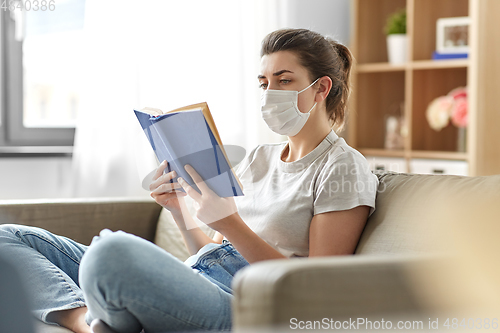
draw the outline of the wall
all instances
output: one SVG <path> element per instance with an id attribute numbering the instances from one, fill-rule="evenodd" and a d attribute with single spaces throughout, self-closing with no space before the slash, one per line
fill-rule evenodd
<path id="1" fill-rule="evenodd" d="M 288 16 L 286 20 L 289 27 L 298 28 L 306 28 L 320 33 L 329 36 L 347 46 L 349 46 L 350 30 L 350 0 L 286 0 Z"/>
<path id="2" fill-rule="evenodd" d="M 39 157 L 31 158 L 0 158 L 0 200 L 9 199 L 30 199 L 47 198 L 70 197 L 70 189 L 71 157 L 49 157 L 45 158 Z"/>

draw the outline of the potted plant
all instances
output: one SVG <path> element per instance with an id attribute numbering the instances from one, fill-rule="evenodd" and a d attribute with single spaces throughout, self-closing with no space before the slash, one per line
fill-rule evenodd
<path id="1" fill-rule="evenodd" d="M 386 25 L 384 31 L 387 36 L 387 47 L 388 51 L 389 63 L 394 64 L 401 64 L 407 62 L 407 47 L 406 24 L 406 9 L 401 9 L 389 16 L 387 20 Z"/>

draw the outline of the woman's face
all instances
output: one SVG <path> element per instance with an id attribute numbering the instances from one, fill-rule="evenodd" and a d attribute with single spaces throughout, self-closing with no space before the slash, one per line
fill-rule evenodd
<path id="1" fill-rule="evenodd" d="M 290 90 L 301 91 L 312 83 L 307 69 L 300 64 L 297 56 L 293 52 L 287 51 L 280 51 L 268 55 L 264 55 L 261 59 L 261 65 L 260 74 L 258 75 L 259 85 L 263 90 L 271 89 L 274 90 Z M 298 95 L 298 107 L 300 111 L 304 113 L 309 111 L 315 103 L 316 89 L 312 86 Z"/>

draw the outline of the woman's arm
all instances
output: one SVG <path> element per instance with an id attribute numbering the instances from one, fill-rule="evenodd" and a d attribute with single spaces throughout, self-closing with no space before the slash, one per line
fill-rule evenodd
<path id="1" fill-rule="evenodd" d="M 181 186 L 176 182 L 170 183 L 176 176 L 175 170 L 165 174 L 163 173 L 168 164 L 167 161 L 163 161 L 157 169 L 153 177 L 152 182 L 149 187 L 151 191 L 151 195 L 155 200 L 159 204 L 166 209 L 169 210 L 181 232 L 183 239 L 190 254 L 194 254 L 202 247 L 207 244 L 215 241 L 207 236 L 197 225 L 190 214 L 183 197 L 187 195 L 177 190 Z M 222 238 L 219 242 L 221 244 Z"/>
<path id="2" fill-rule="evenodd" d="M 329 212 L 315 215 L 311 221 L 309 237 L 309 257 L 318 256 L 347 255 L 354 253 L 356 247 L 367 220 L 370 209 L 370 206 L 359 206 L 349 210 Z M 284 258 L 286 258 L 273 248 L 252 231 L 244 222 L 239 215 L 236 213 L 221 220 L 213 223 L 213 227 L 226 237 L 250 263 L 262 260 Z"/>
<path id="3" fill-rule="evenodd" d="M 253 263 L 259 261 L 273 259 L 283 259 L 287 258 L 271 246 L 250 229 L 237 212 L 218 221 L 212 223 L 209 225 L 219 233 L 227 238 L 235 247 L 238 251 L 249 263 Z"/>
<path id="4" fill-rule="evenodd" d="M 318 256 L 343 255 L 353 254 L 365 225 L 367 220 L 370 208 L 369 206 L 358 206 L 348 210 L 329 212 L 315 215 L 312 219 L 310 227 L 309 238 L 309 257 Z"/>
<path id="5" fill-rule="evenodd" d="M 208 187 L 197 172 L 191 166 L 186 166 L 185 168 L 201 191 L 200 193 L 190 186 L 183 179 L 178 178 L 179 183 L 190 197 L 196 202 L 197 208 L 197 218 L 227 238 L 237 249 L 240 254 L 250 263 L 258 261 L 271 259 L 286 258 L 252 231 L 244 222 L 239 215 L 233 197 L 220 197 Z M 221 239 L 220 235 L 217 239 Z"/>
<path id="6" fill-rule="evenodd" d="M 200 248 L 209 243 L 222 243 L 222 237 L 218 237 L 213 239 L 208 236 L 199 228 L 194 220 L 190 214 L 188 210 L 184 200 L 182 200 L 180 204 L 181 208 L 181 212 L 173 212 L 172 215 L 181 233 L 189 253 L 192 255 L 197 253 Z"/>

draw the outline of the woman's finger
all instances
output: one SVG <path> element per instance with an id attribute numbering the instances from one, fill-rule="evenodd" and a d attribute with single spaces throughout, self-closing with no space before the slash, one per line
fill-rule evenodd
<path id="1" fill-rule="evenodd" d="M 158 193 L 152 192 L 151 191 L 150 196 L 156 200 L 159 198 L 162 200 L 166 200 L 165 201 L 170 199 L 182 196 L 187 196 L 187 193 L 184 192 L 179 190 L 174 190 L 169 192 L 163 193 Z"/>
<path id="2" fill-rule="evenodd" d="M 178 199 L 187 196 L 186 192 L 174 191 L 173 192 L 165 193 L 161 194 L 151 193 L 151 197 L 159 204 L 163 206 L 167 204 L 170 200 L 174 199 Z"/>
<path id="3" fill-rule="evenodd" d="M 149 186 L 149 190 L 151 190 L 151 191 L 159 187 L 161 184 L 166 183 L 170 183 L 170 180 L 175 179 L 175 178 L 177 175 L 175 171 L 175 170 L 165 174 L 164 174 L 152 182 L 151 183 Z"/>
<path id="4" fill-rule="evenodd" d="M 153 181 L 158 179 L 163 173 L 168 164 L 168 163 L 165 159 L 158 167 L 152 179 L 153 179 Z"/>
<path id="5" fill-rule="evenodd" d="M 182 188 L 180 184 L 176 182 L 174 183 L 164 183 L 160 185 L 152 190 L 152 193 L 156 193 L 159 194 L 171 192 L 177 189 L 178 189 Z"/>
<path id="6" fill-rule="evenodd" d="M 211 190 L 210 189 L 206 184 L 202 178 L 196 171 L 193 167 L 187 164 L 186 163 L 185 168 L 186 170 L 193 180 L 200 190 L 202 194 L 207 192 Z"/>
<path id="7" fill-rule="evenodd" d="M 180 178 L 177 179 L 178 182 L 190 197 L 197 202 L 201 200 L 201 194 L 187 183 L 184 179 Z"/>

